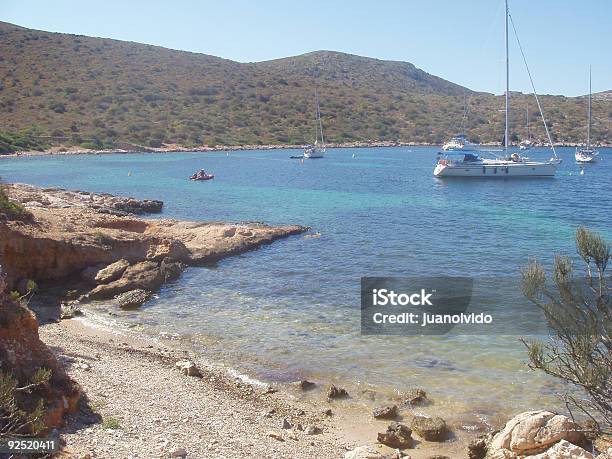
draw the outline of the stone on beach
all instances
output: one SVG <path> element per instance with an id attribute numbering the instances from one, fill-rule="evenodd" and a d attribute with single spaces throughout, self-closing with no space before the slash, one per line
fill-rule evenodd
<path id="1" fill-rule="evenodd" d="M 398 409 L 396 405 L 387 405 L 385 406 L 378 407 L 373 410 L 373 417 L 377 419 L 395 419 L 398 415 Z"/>
<path id="2" fill-rule="evenodd" d="M 331 399 L 347 398 L 349 395 L 347 391 L 343 388 L 340 388 L 332 384 L 328 389 L 327 393 L 327 397 Z"/>
<path id="3" fill-rule="evenodd" d="M 378 442 L 392 448 L 397 448 L 402 449 L 409 448 L 413 445 L 412 433 L 411 429 L 403 424 L 395 422 L 388 426 L 386 432 L 378 433 L 377 438 Z"/>
<path id="4" fill-rule="evenodd" d="M 202 376 L 201 372 L 195 363 L 189 360 L 182 360 L 177 362 L 176 362 L 175 366 L 181 370 L 185 376 L 199 377 L 203 377 Z"/>
<path id="5" fill-rule="evenodd" d="M 364 445 L 347 452 L 344 456 L 344 459 L 382 459 L 385 457 L 380 453 L 376 449 L 368 445 Z"/>
<path id="6" fill-rule="evenodd" d="M 432 417 L 417 415 L 411 420 L 411 429 L 422 438 L 428 441 L 444 441 L 447 436 L 447 427 L 445 421 L 441 418 L 436 416 Z"/>

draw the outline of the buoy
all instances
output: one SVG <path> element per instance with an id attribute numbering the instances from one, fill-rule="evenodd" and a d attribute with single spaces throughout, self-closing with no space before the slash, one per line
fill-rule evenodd
<path id="1" fill-rule="evenodd" d="M 353 152 L 352 157 L 353 158 L 355 158 L 355 154 Z"/>
<path id="2" fill-rule="evenodd" d="M 585 172 L 583 168 L 581 166 L 580 175 L 583 176 L 585 175 Z"/>
<path id="3" fill-rule="evenodd" d="M 128 176 L 132 177 L 130 176 L 132 176 L 132 172 L 130 170 L 128 173 Z"/>
<path id="4" fill-rule="evenodd" d="M 229 153 L 227 151 L 226 156 L 229 156 Z"/>

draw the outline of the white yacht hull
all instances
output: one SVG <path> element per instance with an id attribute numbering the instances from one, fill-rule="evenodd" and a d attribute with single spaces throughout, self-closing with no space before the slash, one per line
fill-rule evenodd
<path id="1" fill-rule="evenodd" d="M 325 154 L 326 150 L 327 149 L 316 148 L 318 149 L 310 149 L 304 150 L 304 158 L 310 159 L 323 158 Z"/>
<path id="2" fill-rule="evenodd" d="M 576 154 L 575 152 L 575 161 L 578 163 L 593 163 L 597 161 L 597 153 L 589 154 L 581 154 L 577 152 Z"/>
<path id="3" fill-rule="evenodd" d="M 443 178 L 452 177 L 495 178 L 524 177 L 554 177 L 558 164 L 557 162 L 550 162 L 546 163 L 538 162 L 522 162 L 500 161 L 495 163 L 490 163 L 476 162 L 472 164 L 444 164 L 438 163 L 434 170 L 434 176 Z"/>

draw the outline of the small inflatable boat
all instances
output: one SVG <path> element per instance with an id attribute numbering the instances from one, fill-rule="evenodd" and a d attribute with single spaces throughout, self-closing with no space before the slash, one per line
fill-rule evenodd
<path id="1" fill-rule="evenodd" d="M 200 175 L 195 174 L 190 177 L 190 180 L 197 181 L 201 181 L 210 180 L 214 178 L 214 175 L 210 174 L 206 174 Z"/>

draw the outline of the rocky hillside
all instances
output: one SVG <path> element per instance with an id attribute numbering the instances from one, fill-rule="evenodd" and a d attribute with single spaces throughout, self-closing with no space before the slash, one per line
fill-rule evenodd
<path id="1" fill-rule="evenodd" d="M 38 321 L 32 312 L 22 303 L 10 297 L 5 291 L 4 274 L 0 266 L 0 390 L 2 395 L 0 399 L 0 435 L 34 435 L 43 433 L 46 428 L 60 426 L 66 413 L 75 411 L 81 394 L 79 386 L 68 377 L 62 365 L 47 346 L 38 337 Z M 43 409 L 37 413 L 37 404 L 42 402 Z M 12 382 L 14 388 L 9 390 Z"/>
<path id="2" fill-rule="evenodd" d="M 121 41 L 32 30 L 0 22 L 0 126 L 6 131 L 32 130 L 38 137 L 33 142 L 75 144 L 99 148 L 125 141 L 159 147 L 162 143 L 186 145 L 301 144 L 311 141 L 313 135 L 314 89 L 318 87 L 326 135 L 330 142 L 371 141 L 395 141 L 439 143 L 460 129 L 466 98 L 469 106 L 468 131 L 475 141 L 499 141 L 502 134 L 503 98 L 472 91 L 427 73 L 406 62 L 392 62 L 327 51 L 258 63 L 240 63 L 216 57 Z M 542 99 L 556 140 L 578 142 L 585 136 L 586 108 L 584 99 L 547 95 Z M 596 141 L 608 141 L 612 102 L 606 98 L 596 98 L 594 105 L 594 137 Z M 513 137 L 524 136 L 527 98 L 517 94 L 514 100 Z M 544 139 L 535 104 L 532 99 L 529 103 L 534 137 Z M 24 142 L 0 138 L 6 145 Z"/>

